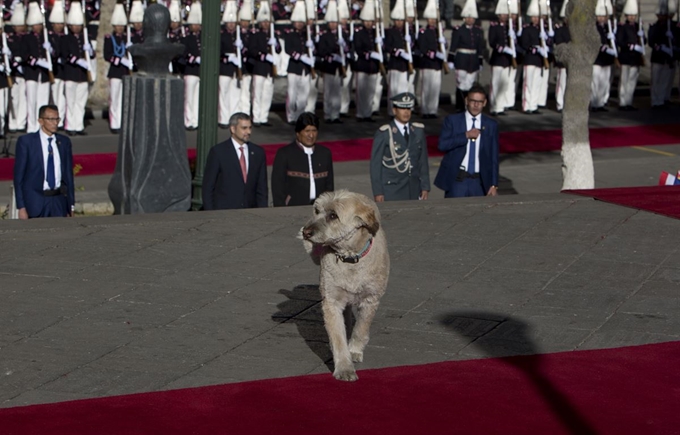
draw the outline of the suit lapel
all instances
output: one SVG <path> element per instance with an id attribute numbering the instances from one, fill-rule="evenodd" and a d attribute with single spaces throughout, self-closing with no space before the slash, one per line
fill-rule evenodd
<path id="1" fill-rule="evenodd" d="M 39 159 L 40 167 L 40 172 L 43 182 L 46 178 L 45 169 L 45 163 L 47 156 L 44 155 L 40 136 L 39 132 L 34 133 L 34 138 L 33 143 L 37 150 L 37 155 L 41 158 Z"/>

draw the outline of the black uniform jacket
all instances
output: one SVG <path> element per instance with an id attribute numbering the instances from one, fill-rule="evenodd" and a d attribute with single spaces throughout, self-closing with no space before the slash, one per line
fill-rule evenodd
<path id="1" fill-rule="evenodd" d="M 418 68 L 427 69 L 441 70 L 443 61 L 435 56 L 439 49 L 438 34 L 437 27 L 429 26 L 420 28 L 417 41 L 418 53 L 420 54 L 420 58 L 418 62 Z"/>
<path id="2" fill-rule="evenodd" d="M 399 55 L 401 51 L 406 51 L 405 30 L 393 27 L 386 30 L 385 39 L 385 52 L 389 54 L 389 59 L 387 63 L 387 69 L 402 72 L 408 71 L 408 66 L 409 62 Z"/>
<path id="3" fill-rule="evenodd" d="M 37 65 L 36 61 L 47 58 L 46 50 L 43 46 L 44 41 L 43 32 L 36 33 L 34 32 L 28 32 L 21 40 L 24 63 L 24 78 L 29 81 L 39 81 L 43 83 L 48 82 L 48 70 Z M 55 63 L 53 58 L 53 64 Z"/>
<path id="4" fill-rule="evenodd" d="M 83 33 L 75 34 L 71 32 L 69 34 L 65 35 L 61 38 L 61 54 L 62 64 L 64 67 L 64 81 L 83 82 L 87 82 L 87 70 L 76 64 L 78 59 L 85 59 L 85 55 L 83 50 L 84 40 Z"/>
<path id="5" fill-rule="evenodd" d="M 611 47 L 609 38 L 607 38 L 608 28 L 606 25 L 601 25 L 598 23 L 596 27 L 600 36 L 601 43 L 600 50 L 594 64 L 600 66 L 609 66 L 614 64 L 615 57 L 607 53 L 606 54 L 606 50 Z"/>
<path id="6" fill-rule="evenodd" d="M 122 56 L 117 56 L 114 49 L 114 39 L 116 45 L 120 47 L 125 47 L 126 43 L 126 39 L 125 35 L 106 35 L 104 41 L 104 57 L 106 61 L 110 63 L 109 70 L 107 77 L 120 79 L 125 76 L 130 74 L 130 70 L 120 62 L 127 54 L 127 50 L 123 50 L 117 54 L 122 54 Z"/>
<path id="7" fill-rule="evenodd" d="M 497 22 L 491 22 L 488 32 L 488 41 L 492 51 L 490 56 L 489 63 L 492 66 L 509 67 L 512 63 L 512 56 L 503 52 L 504 47 L 510 47 L 510 42 L 508 32 L 509 29 L 507 23 Z"/>
<path id="8" fill-rule="evenodd" d="M 632 23 L 627 22 L 619 24 L 616 34 L 616 41 L 619 52 L 619 61 L 621 65 L 641 66 L 643 61 L 642 54 L 634 50 L 634 45 L 640 45 L 640 38 L 638 35 L 639 26 L 637 22 Z"/>
<path id="9" fill-rule="evenodd" d="M 379 72 L 379 62 L 369 56 L 371 52 L 376 51 L 375 38 L 375 29 L 368 29 L 364 27 L 356 29 L 353 38 L 353 46 L 356 56 L 356 61 L 354 67 L 355 71 L 365 73 L 374 74 Z"/>
<path id="10" fill-rule="evenodd" d="M 469 27 L 465 25 L 455 28 L 452 32 L 451 45 L 448 60 L 454 63 L 456 69 L 471 72 L 478 71 L 483 61 L 483 53 L 486 46 L 481 28 L 477 26 Z"/>
<path id="11" fill-rule="evenodd" d="M 309 196 L 310 192 L 310 179 L 308 158 L 299 144 L 295 141 L 290 144 L 278 150 L 275 159 L 272 171 L 272 178 L 271 182 L 273 201 L 274 206 L 309 205 L 312 201 Z M 334 190 L 334 184 L 333 167 L 331 151 L 327 148 L 317 144 L 312 155 L 312 164 L 317 198 L 325 192 Z"/>
<path id="12" fill-rule="evenodd" d="M 266 31 L 261 29 L 251 33 L 248 39 L 248 69 L 251 74 L 267 77 L 273 75 L 273 64 L 266 60 L 267 54 L 271 54 L 271 47 L 268 43 L 270 38 L 270 34 L 268 30 Z M 281 52 L 281 47 L 277 40 L 275 50 L 276 54 Z"/>

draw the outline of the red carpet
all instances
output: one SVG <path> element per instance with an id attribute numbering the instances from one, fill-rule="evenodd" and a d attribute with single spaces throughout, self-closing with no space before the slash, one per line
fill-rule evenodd
<path id="1" fill-rule="evenodd" d="M 674 124 L 660 124 L 628 127 L 590 128 L 591 148 L 606 148 L 645 145 L 664 145 L 680 143 L 680 129 Z M 537 131 L 500 132 L 500 153 L 512 153 L 556 151 L 561 149 L 561 130 L 545 130 Z M 372 138 L 319 142 L 332 148 L 334 162 L 364 160 L 370 159 Z M 74 154 L 74 164 L 80 164 L 82 168 L 78 175 L 96 175 L 113 173 L 118 153 L 99 153 L 97 154 Z M 14 159 L 10 158 L 0 159 L 0 181 L 12 179 Z M 277 150 L 286 144 L 265 145 L 268 164 L 272 164 Z M 442 155 L 437 149 L 438 136 L 429 136 L 427 139 L 430 156 Z M 195 149 L 191 149 L 187 152 L 190 160 L 195 158 Z"/>
<path id="2" fill-rule="evenodd" d="M 23 407 L 0 409 L 0 432 L 5 435 L 43 434 L 58 435 L 211 434 L 409 434 L 597 434 L 680 434 L 680 341 L 659 344 L 612 349 L 442 363 L 361 371 L 358 383 L 337 382 L 328 374 L 268 380 Z"/>
<path id="3" fill-rule="evenodd" d="M 590 189 L 588 190 L 564 190 L 563 193 L 575 194 L 594 198 L 599 200 L 624 206 L 652 212 L 680 219 L 680 186 L 646 186 L 644 187 L 616 188 Z"/>

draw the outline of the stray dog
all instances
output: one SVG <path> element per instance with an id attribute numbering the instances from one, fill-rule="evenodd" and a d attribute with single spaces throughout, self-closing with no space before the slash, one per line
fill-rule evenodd
<path id="1" fill-rule="evenodd" d="M 344 190 L 323 193 L 314 203 L 314 215 L 300 231 L 304 246 L 315 262 L 320 265 L 320 288 L 324 321 L 329 338 L 335 367 L 333 375 L 337 380 L 354 381 L 358 379 L 353 362 L 363 362 L 363 352 L 369 340 L 369 329 L 379 304 L 379 300 L 386 290 L 389 272 L 389 258 L 385 234 L 380 225 L 380 213 L 374 202 L 366 196 Z M 346 307 L 356 306 L 356 322 L 348 344 L 343 313 Z"/>

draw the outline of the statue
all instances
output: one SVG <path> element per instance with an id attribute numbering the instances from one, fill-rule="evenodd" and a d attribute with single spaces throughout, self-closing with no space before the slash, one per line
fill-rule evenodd
<path id="1" fill-rule="evenodd" d="M 169 66 L 173 58 L 185 52 L 182 44 L 168 42 L 167 35 L 171 17 L 167 8 L 158 4 L 152 4 L 145 10 L 143 22 L 144 42 L 128 48 L 139 71 L 123 79 L 123 111 L 116 168 L 109 185 L 108 191 L 113 204 L 115 214 L 133 214 L 189 210 L 191 203 L 191 176 L 189 168 L 183 118 L 184 98 L 184 80 L 169 74 Z"/>

